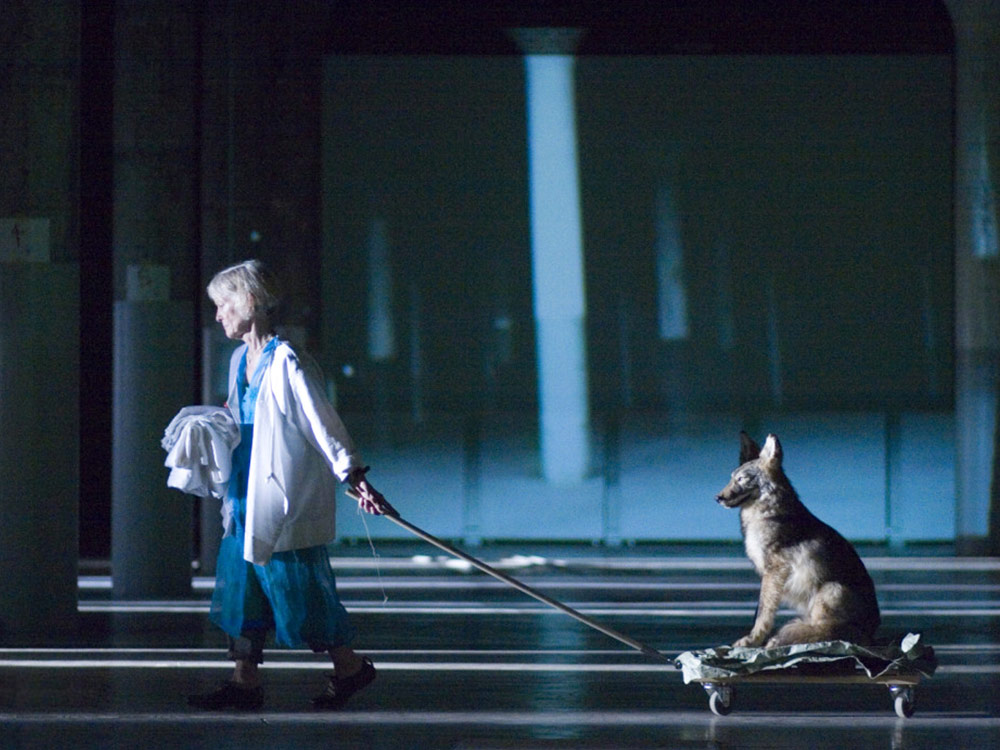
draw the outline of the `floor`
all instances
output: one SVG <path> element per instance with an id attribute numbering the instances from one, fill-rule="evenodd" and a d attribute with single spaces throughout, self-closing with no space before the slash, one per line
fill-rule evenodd
<path id="1" fill-rule="evenodd" d="M 322 688 L 329 665 L 308 652 L 268 650 L 264 674 L 268 697 L 263 711 L 248 714 L 196 712 L 185 705 L 185 694 L 210 689 L 228 674 L 223 639 L 206 621 L 211 580 L 195 577 L 189 601 L 112 601 L 108 576 L 99 568 L 81 574 L 78 634 L 72 643 L 4 645 L 0 650 L 0 749 L 38 748 L 480 748 L 488 750 L 571 748 L 978 748 L 1000 746 L 1000 560 L 933 555 L 897 557 L 875 549 L 864 554 L 877 586 L 883 611 L 882 636 L 918 632 L 936 649 L 940 665 L 934 676 L 916 687 L 916 714 L 906 719 L 896 717 L 888 690 L 879 685 L 740 685 L 731 715 L 714 716 L 701 686 L 684 684 L 671 659 L 681 651 L 728 643 L 744 633 L 754 613 L 757 580 L 738 548 L 717 553 L 664 548 L 539 545 L 521 552 L 497 545 L 469 550 L 505 573 L 667 657 L 662 662 L 429 547 L 381 544 L 372 549 L 332 547 L 341 593 L 361 634 L 355 646 L 375 660 L 379 678 L 339 713 L 313 713 L 308 699 Z"/>

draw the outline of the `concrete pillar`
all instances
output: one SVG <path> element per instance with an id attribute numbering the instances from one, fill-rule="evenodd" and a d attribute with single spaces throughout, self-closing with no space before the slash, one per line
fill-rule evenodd
<path id="1" fill-rule="evenodd" d="M 384 363 L 394 360 L 397 352 L 395 330 L 392 309 L 393 286 L 388 227 L 387 221 L 382 217 L 376 217 L 372 223 L 368 243 L 368 351 L 370 360 L 377 363 Z"/>
<path id="2" fill-rule="evenodd" d="M 25 636 L 35 643 L 74 632 L 76 626 L 79 507 L 79 158 L 77 128 L 79 121 L 79 2 L 5 0 L 0 6 L 3 41 L 0 52 L 0 149 L 3 165 L 0 169 L 0 636 L 7 644 Z"/>
<path id="3" fill-rule="evenodd" d="M 181 598 L 190 596 L 192 541 L 192 496 L 166 487 L 167 471 L 163 465 L 165 454 L 160 445 L 164 429 L 180 407 L 191 403 L 191 336 L 193 320 L 191 303 L 167 300 L 126 300 L 115 304 L 112 529 L 112 567 L 114 595 L 119 598 Z"/>
<path id="4" fill-rule="evenodd" d="M 657 293 L 657 317 L 659 338 L 664 341 L 685 341 L 689 336 L 687 306 L 687 296 L 684 281 L 684 251 L 679 209 L 674 189 L 669 180 L 663 182 L 657 190 L 655 206 L 655 246 Z"/>
<path id="5" fill-rule="evenodd" d="M 392 305 L 393 291 L 393 278 L 391 265 L 388 223 L 384 217 L 376 216 L 372 221 L 367 244 L 367 351 L 370 364 L 375 396 L 374 418 L 380 437 L 384 439 L 388 437 L 386 430 L 391 420 L 390 411 L 395 408 L 392 390 L 393 363 L 396 357 L 397 347 Z"/>
<path id="6" fill-rule="evenodd" d="M 680 212 L 674 182 L 679 171 L 677 157 L 669 159 L 670 173 L 657 187 L 654 206 L 654 237 L 655 274 L 657 285 L 657 322 L 658 326 L 660 366 L 663 380 L 661 386 L 672 424 L 679 425 L 686 421 L 691 403 L 690 353 L 687 297 L 684 274 L 684 251 Z"/>
<path id="7" fill-rule="evenodd" d="M 590 468 L 590 426 L 585 323 L 585 292 L 575 110 L 575 49 L 580 31 L 572 29 L 521 29 L 514 33 L 525 52 L 533 282 L 540 415 L 539 420 L 541 459 L 543 476 L 553 484 L 572 484 L 582 481 Z"/>
<path id="8" fill-rule="evenodd" d="M 996 442 L 1000 361 L 1000 249 L 997 245 L 997 187 L 1000 181 L 1000 1 L 996 0 L 947 0 L 955 31 L 955 94 L 956 104 L 955 133 L 956 443 L 956 532 L 959 549 L 970 553 L 987 549 L 991 503 L 991 486 L 997 455 Z"/>
<path id="9" fill-rule="evenodd" d="M 198 258 L 199 235 L 198 186 L 200 172 L 198 138 L 200 4 L 175 0 L 121 0 L 115 10 L 114 219 L 115 283 L 113 417 L 112 568 L 114 596 L 121 598 L 165 598 L 189 596 L 192 548 L 192 498 L 167 488 L 160 439 L 167 424 L 178 409 L 199 400 L 193 356 L 200 339 L 194 324 L 194 308 L 202 299 Z"/>
<path id="10" fill-rule="evenodd" d="M 19 634 L 42 638 L 72 631 L 76 624 L 79 472 L 79 415 L 78 272 L 76 264 L 24 263 L 0 263 L 0 426 L 0 556 L 0 636 Z"/>

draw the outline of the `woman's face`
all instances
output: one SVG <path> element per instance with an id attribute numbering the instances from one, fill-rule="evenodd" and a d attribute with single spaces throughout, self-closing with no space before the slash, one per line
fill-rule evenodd
<path id="1" fill-rule="evenodd" d="M 252 318 L 245 315 L 245 309 L 252 307 L 248 305 L 242 310 L 235 296 L 230 296 L 217 303 L 216 319 L 222 326 L 227 337 L 231 339 L 240 339 L 251 330 Z"/>

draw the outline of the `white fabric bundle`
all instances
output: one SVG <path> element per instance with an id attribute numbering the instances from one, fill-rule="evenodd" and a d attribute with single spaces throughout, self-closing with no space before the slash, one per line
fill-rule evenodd
<path id="1" fill-rule="evenodd" d="M 171 470 L 167 482 L 168 486 L 196 496 L 221 498 L 225 495 L 232 468 L 232 451 L 240 443 L 240 430 L 229 410 L 221 407 L 205 406 L 191 406 L 182 408 L 166 428 L 161 444 L 168 454 L 164 465 Z"/>

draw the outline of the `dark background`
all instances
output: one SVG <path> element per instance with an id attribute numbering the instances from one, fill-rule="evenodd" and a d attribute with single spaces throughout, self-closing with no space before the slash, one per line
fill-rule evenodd
<path id="1" fill-rule="evenodd" d="M 296 243 L 253 246 L 241 226 L 236 245 L 219 252 L 207 231 L 205 255 L 239 259 L 255 253 L 276 262 L 302 301 L 289 317 L 316 341 L 339 340 L 338 350 L 320 352 L 352 409 L 365 411 L 374 399 L 371 379 L 339 377 L 339 364 L 364 365 L 364 306 L 356 288 L 323 300 L 312 253 L 330 254 L 348 280 L 365 274 L 362 244 L 377 210 L 390 218 L 401 358 L 385 375 L 391 400 L 409 399 L 405 359 L 412 295 L 420 301 L 432 409 L 445 413 L 493 408 L 531 413 L 535 405 L 522 62 L 507 29 L 513 26 L 585 26 L 578 54 L 577 101 L 592 409 L 661 410 L 681 401 L 692 408 L 950 408 L 953 400 L 951 169 L 951 26 L 941 2 L 756 3 L 719 1 L 648 3 L 297 2 L 281 6 L 240 2 L 239 30 L 258 67 L 238 71 L 256 86 L 237 102 L 249 152 L 266 224 L 293 223 L 300 196 L 287 195 L 288 153 L 296 129 L 316 127 L 326 98 L 337 103 L 323 141 L 342 145 L 311 193 L 335 217 L 324 231 L 300 221 L 317 247 Z M 84 2 L 81 19 L 81 218 L 82 338 L 81 555 L 106 557 L 110 474 L 114 24 L 111 3 Z M 681 344 L 660 341 L 655 332 L 653 203 L 656 187 L 667 178 L 679 200 L 691 336 Z M 733 346 L 721 344 L 720 239 L 729 252 Z M 318 71 L 325 62 L 346 71 L 341 77 L 315 74 L 287 115 L 287 80 L 303 62 Z M 767 326 L 778 328 L 783 384 L 779 405 L 771 382 Z M 197 76 L 206 81 L 223 74 L 208 57 L 193 61 Z M 208 105 L 199 126 L 206 134 L 219 127 Z M 495 333 L 499 314 L 511 316 L 510 335 Z M 201 49 L 217 43 L 205 22 Z M 270 142 L 276 128 L 287 138 L 282 147 Z M 214 6 L 193 4 L 208 19 Z M 334 330 L 320 330 L 326 314 Z"/>

